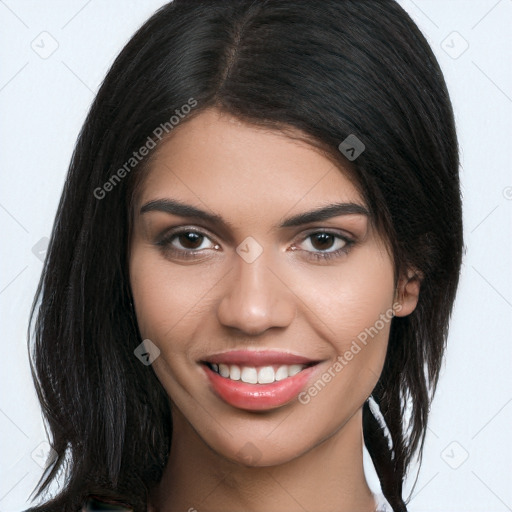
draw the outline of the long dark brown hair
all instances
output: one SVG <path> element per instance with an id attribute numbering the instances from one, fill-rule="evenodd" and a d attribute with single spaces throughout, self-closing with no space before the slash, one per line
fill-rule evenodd
<path id="1" fill-rule="evenodd" d="M 147 169 L 147 156 L 135 165 L 130 159 L 149 139 L 159 144 L 158 127 L 167 134 L 176 128 L 170 118 L 193 98 L 195 105 L 180 123 L 213 106 L 253 124 L 295 128 L 330 151 L 333 158 L 347 164 L 337 145 L 353 133 L 366 147 L 353 163 L 354 174 L 376 226 L 390 246 L 395 268 L 395 280 L 409 268 L 417 269 L 423 276 L 418 304 L 412 315 L 392 319 L 386 364 L 372 395 L 379 412 L 374 415 L 366 402 L 363 409 L 364 438 L 386 497 L 395 512 L 406 510 L 402 487 L 408 466 L 415 456 L 421 458 L 430 404 L 436 387 L 459 277 L 463 250 L 462 211 L 458 171 L 458 149 L 452 109 L 444 79 L 428 43 L 405 11 L 394 0 L 176 0 L 157 11 L 137 32 L 116 59 L 97 94 L 78 139 L 60 201 L 43 271 L 31 311 L 29 333 L 32 370 L 51 444 L 57 453 L 39 482 L 37 496 L 44 497 L 50 484 L 61 477 L 65 484 L 58 494 L 30 511 L 76 512 L 89 494 L 117 500 L 140 512 L 146 510 L 148 491 L 160 479 L 169 455 L 172 427 L 169 398 L 150 367 L 142 365 L 132 352 L 141 342 L 132 303 L 127 261 L 133 194 Z M 388 437 L 376 416 L 385 421 Z"/>

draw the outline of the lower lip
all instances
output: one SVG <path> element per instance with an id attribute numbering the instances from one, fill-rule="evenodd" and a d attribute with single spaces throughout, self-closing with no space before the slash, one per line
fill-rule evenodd
<path id="1" fill-rule="evenodd" d="M 223 377 L 204 364 L 204 368 L 216 395 L 229 404 L 240 409 L 255 411 L 260 410 L 267 410 L 279 407 L 287 403 L 295 398 L 305 386 L 308 380 L 315 371 L 319 365 L 317 364 L 306 368 L 294 376 L 268 384 L 250 384 L 240 381 L 236 381 Z"/>

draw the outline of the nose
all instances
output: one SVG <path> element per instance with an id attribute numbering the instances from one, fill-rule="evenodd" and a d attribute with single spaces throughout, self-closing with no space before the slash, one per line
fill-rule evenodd
<path id="1" fill-rule="evenodd" d="M 236 257 L 233 270 L 228 274 L 226 287 L 218 307 L 217 315 L 221 324 L 228 327 L 234 328 L 253 336 L 261 334 L 273 327 L 285 327 L 290 325 L 296 313 L 295 295 L 289 287 L 277 268 L 271 268 L 264 253 L 250 264 L 240 257 Z"/>

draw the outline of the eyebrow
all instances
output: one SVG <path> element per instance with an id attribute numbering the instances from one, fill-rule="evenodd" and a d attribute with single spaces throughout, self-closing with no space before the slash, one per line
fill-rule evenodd
<path id="1" fill-rule="evenodd" d="M 341 215 L 362 215 L 370 217 L 370 213 L 364 206 L 354 203 L 334 203 L 316 209 L 298 214 L 288 218 L 279 225 L 279 228 L 293 227 L 315 222 L 326 220 Z M 157 199 L 149 202 L 142 206 L 140 210 L 140 214 L 155 211 L 159 211 L 183 217 L 199 219 L 225 227 L 233 227 L 230 223 L 217 214 L 209 213 L 194 206 L 170 199 Z"/>

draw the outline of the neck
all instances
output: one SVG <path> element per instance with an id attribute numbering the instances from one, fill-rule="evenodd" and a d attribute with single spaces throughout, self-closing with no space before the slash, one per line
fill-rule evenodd
<path id="1" fill-rule="evenodd" d="M 258 467 L 244 466 L 228 460 L 209 448 L 179 413 L 175 414 L 170 456 L 162 478 L 150 497 L 150 510 L 156 512 L 196 511 L 203 512 L 224 512 L 244 510 L 259 512 L 291 512 L 308 510 L 336 512 L 373 512 L 376 508 L 375 499 L 367 484 L 363 468 L 362 424 L 361 409 L 341 429 L 299 457 L 278 466 Z"/>

